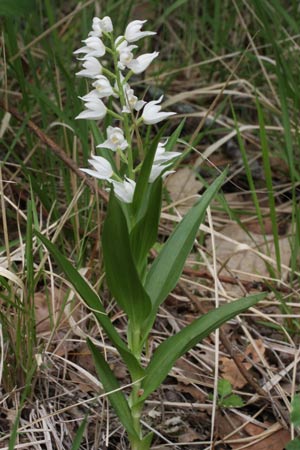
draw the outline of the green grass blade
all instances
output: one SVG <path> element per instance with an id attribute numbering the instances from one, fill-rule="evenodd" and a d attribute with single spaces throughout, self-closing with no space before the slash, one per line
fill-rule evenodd
<path id="1" fill-rule="evenodd" d="M 166 151 L 172 151 L 178 140 L 180 136 L 182 131 L 185 124 L 186 119 L 183 119 L 175 130 L 169 138 L 165 146 Z"/>
<path id="2" fill-rule="evenodd" d="M 277 268 L 279 275 L 281 272 L 281 259 L 279 241 L 279 235 L 278 231 L 276 209 L 272 179 L 272 173 L 269 154 L 270 153 L 267 140 L 264 119 L 262 110 L 257 100 L 258 117 L 260 129 L 260 134 L 262 151 L 263 163 L 268 194 L 269 205 L 270 211 L 270 216 L 272 224 L 272 231 L 274 239 L 275 252 L 276 256 Z"/>
<path id="3" fill-rule="evenodd" d="M 72 445 L 71 450 L 80 450 L 80 448 L 83 437 L 84 432 L 86 428 L 87 422 L 87 417 L 85 417 L 79 427 L 75 435 Z"/>

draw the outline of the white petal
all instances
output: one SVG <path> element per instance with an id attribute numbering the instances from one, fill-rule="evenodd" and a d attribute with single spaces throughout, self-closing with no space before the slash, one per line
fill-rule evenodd
<path id="1" fill-rule="evenodd" d="M 116 150 L 114 145 L 113 145 L 109 139 L 107 139 L 107 140 L 103 142 L 103 143 L 96 146 L 98 148 L 104 148 L 109 149 L 113 151 L 115 151 Z"/>
<path id="2" fill-rule="evenodd" d="M 94 57 L 86 57 L 88 58 L 84 59 L 83 65 L 84 69 L 77 73 L 76 74 L 77 76 L 81 76 L 91 78 L 95 78 L 101 74 L 102 72 L 102 67 L 99 61 Z"/>
<path id="3" fill-rule="evenodd" d="M 142 32 L 140 31 L 144 23 L 147 22 L 146 20 L 142 21 L 140 20 L 136 20 L 131 22 L 127 25 L 125 32 L 125 37 L 128 42 L 134 42 L 146 36 L 148 36 L 156 34 L 155 32 L 148 31 Z"/>
<path id="4" fill-rule="evenodd" d="M 111 165 L 108 160 L 100 156 L 95 156 L 95 155 L 90 159 L 88 160 L 91 165 L 100 173 L 102 173 L 105 177 L 106 178 L 110 178 L 113 174 L 113 170 Z"/>
<path id="5" fill-rule="evenodd" d="M 136 111 L 140 111 L 144 106 L 146 103 L 146 102 L 142 100 L 138 100 L 135 105 L 134 108 Z"/>
<path id="6" fill-rule="evenodd" d="M 114 187 L 114 192 L 117 198 L 122 201 L 126 203 L 131 203 L 133 199 L 135 186 L 136 184 L 133 180 L 126 178 L 126 180 L 122 182 L 120 182 L 112 180 L 112 183 Z"/>
<path id="7" fill-rule="evenodd" d="M 134 59 L 127 64 L 127 67 L 132 70 L 133 73 L 138 74 L 139 74 L 146 70 L 153 60 L 157 57 L 159 53 L 157 52 L 141 55 L 138 58 Z"/>
<path id="8" fill-rule="evenodd" d="M 164 178 L 168 175 L 175 172 L 176 171 L 165 171 L 165 169 L 169 166 L 163 165 L 153 165 L 151 171 L 148 182 L 151 183 L 152 183 L 164 172 L 162 176 Z"/>
<path id="9" fill-rule="evenodd" d="M 87 173 L 89 175 L 94 177 L 98 179 L 110 181 L 110 178 L 106 178 L 108 177 L 102 175 L 102 174 L 95 170 L 87 169 L 79 169 L 83 172 Z"/>
<path id="10" fill-rule="evenodd" d="M 162 96 L 157 100 L 151 101 L 145 105 L 142 116 L 144 123 L 149 124 L 154 124 L 159 122 L 176 113 L 172 112 L 160 112 L 161 108 L 161 106 L 157 104 L 162 101 L 163 96 Z"/>
<path id="11" fill-rule="evenodd" d="M 161 164 L 171 160 L 181 155 L 181 153 L 180 152 L 176 152 L 166 151 L 165 146 L 167 144 L 168 138 L 164 143 L 160 142 L 157 147 L 154 159 L 154 164 Z"/>
<path id="12" fill-rule="evenodd" d="M 101 25 L 102 31 L 106 32 L 108 33 L 113 31 L 113 25 L 110 17 L 109 16 L 105 16 L 101 21 Z"/>
<path id="13" fill-rule="evenodd" d="M 90 100 L 86 102 L 85 105 L 86 110 L 85 110 L 78 115 L 75 119 L 86 119 L 99 120 L 105 117 L 107 109 L 103 102 L 101 100 L 89 93 L 86 97 Z"/>
<path id="14" fill-rule="evenodd" d="M 107 131 L 107 135 L 108 139 L 104 142 L 103 143 L 98 145 L 97 148 L 107 148 L 113 151 L 121 150 L 125 150 L 128 146 L 128 144 L 124 137 L 124 133 L 122 129 L 118 127 L 116 127 L 108 126 Z"/>

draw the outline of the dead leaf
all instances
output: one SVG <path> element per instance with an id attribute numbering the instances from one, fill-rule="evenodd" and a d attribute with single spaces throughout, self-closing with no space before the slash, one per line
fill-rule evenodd
<path id="1" fill-rule="evenodd" d="M 180 201 L 180 205 L 176 207 L 180 213 L 180 214 L 184 215 L 191 207 L 195 203 L 196 199 L 195 197 L 198 193 L 203 187 L 203 184 L 195 177 L 195 172 L 187 167 L 186 167 L 176 171 L 176 172 L 168 177 L 166 182 L 166 186 L 173 201 L 176 202 Z"/>
<path id="2" fill-rule="evenodd" d="M 251 358 L 254 364 L 256 364 L 260 362 L 261 360 L 260 354 L 262 357 L 265 353 L 265 346 L 262 340 L 263 339 L 257 339 L 255 340 L 254 340 L 256 348 L 258 349 L 259 355 L 257 352 L 253 344 L 251 342 L 247 347 L 245 353 L 247 356 Z"/>
<path id="3" fill-rule="evenodd" d="M 179 384 L 175 386 L 176 391 L 190 394 L 192 396 L 193 400 L 200 403 L 204 403 L 206 400 L 206 395 L 198 389 L 196 387 L 183 384 L 184 383 L 179 383 Z"/>
<path id="4" fill-rule="evenodd" d="M 64 305 L 65 300 L 66 290 L 61 288 L 59 289 L 55 287 L 53 294 L 52 294 L 49 288 L 48 292 L 43 291 L 36 293 L 34 297 L 35 307 L 35 311 L 36 329 L 37 333 L 41 333 L 45 334 L 53 332 L 53 326 L 55 326 L 56 331 L 63 329 L 69 329 L 70 326 L 67 319 L 66 314 L 62 309 Z M 75 320 L 79 318 L 79 314 L 78 310 L 72 310 L 72 316 Z"/>
<path id="5" fill-rule="evenodd" d="M 196 441 L 201 439 L 202 437 L 202 435 L 191 428 L 189 426 L 186 431 L 184 433 L 180 434 L 179 439 L 180 442 L 186 442 L 188 443 Z"/>
<path id="6" fill-rule="evenodd" d="M 220 358 L 221 366 L 220 368 L 222 375 L 223 378 L 229 381 L 233 388 L 239 388 L 237 389 L 244 387 L 247 383 L 247 381 L 242 374 L 238 368 L 234 360 L 230 358 L 225 357 L 221 357 L 223 358 Z M 243 364 L 247 370 L 251 368 L 251 364 L 247 363 L 243 363 Z M 238 360 L 242 363 L 243 357 L 242 355 L 237 355 Z"/>
<path id="7" fill-rule="evenodd" d="M 221 369 L 222 377 L 230 382 L 234 388 L 240 388 L 244 387 L 247 383 L 247 381 L 242 374 L 233 359 L 225 357 L 220 358 L 221 365 Z M 259 355 L 256 351 L 253 344 L 249 344 L 246 349 L 245 353 L 251 360 L 251 362 L 242 354 L 236 356 L 241 363 L 247 371 L 251 369 L 255 364 L 259 363 L 261 359 Z M 261 338 L 254 341 L 261 355 L 264 355 L 265 351 L 265 347 Z"/>
<path id="8" fill-rule="evenodd" d="M 226 436 L 244 423 L 242 418 L 232 413 L 229 413 L 225 416 L 218 415 L 218 427 L 219 437 L 233 450 L 238 450 L 243 448 L 246 446 L 247 450 L 283 450 L 290 439 L 290 433 L 286 430 L 281 428 L 281 426 L 277 423 L 273 423 L 265 422 L 260 425 L 257 423 L 246 423 L 239 432 L 231 435 L 227 439 Z M 253 437 L 253 443 L 249 442 L 249 437 Z M 248 441 L 242 442 L 241 440 L 246 438 Z M 235 440 L 240 440 L 240 442 L 231 442 Z M 275 431 L 269 434 L 272 429 Z"/>
<path id="9" fill-rule="evenodd" d="M 276 253 L 272 235 L 264 236 L 260 234 L 254 233 L 249 234 L 245 231 L 237 224 L 232 223 L 227 225 L 221 230 L 221 234 L 235 241 L 235 243 L 226 240 L 219 236 L 215 235 L 215 244 L 219 273 L 226 276 L 231 276 L 235 274 L 242 279 L 248 281 L 261 280 L 262 277 L 268 277 L 269 273 L 267 265 L 263 258 L 251 250 L 253 249 L 269 257 L 274 261 L 273 265 L 276 270 Z M 282 237 L 279 241 L 282 265 L 289 266 L 291 255 L 291 250 L 288 237 Z M 239 296 L 243 293 L 238 285 L 232 285 L 226 284 L 226 291 L 234 296 Z M 207 238 L 207 249 L 212 254 L 212 246 L 211 237 Z M 282 271 L 283 279 L 287 276 L 288 270 L 283 268 Z M 265 239 L 268 241 L 266 246 Z M 247 245 L 251 248 L 247 249 Z"/>

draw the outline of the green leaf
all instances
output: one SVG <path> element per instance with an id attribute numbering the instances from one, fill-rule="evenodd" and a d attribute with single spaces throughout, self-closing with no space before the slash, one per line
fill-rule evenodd
<path id="1" fill-rule="evenodd" d="M 218 381 L 218 388 L 217 386 L 218 393 L 220 397 L 225 397 L 231 394 L 232 392 L 232 387 L 231 383 L 227 380 L 226 379 L 222 379 Z"/>
<path id="2" fill-rule="evenodd" d="M 134 195 L 133 202 L 133 209 L 135 216 L 139 219 L 141 218 L 140 209 L 145 209 L 145 205 L 144 201 L 146 192 L 148 188 L 148 182 L 150 174 L 152 168 L 157 146 L 161 137 L 159 133 L 158 135 L 154 140 L 152 144 L 148 150 L 143 162 L 137 183 Z M 185 120 L 183 120 L 169 138 L 167 143 L 165 147 L 166 151 L 170 151 L 174 146 L 181 132 L 184 125 Z"/>
<path id="3" fill-rule="evenodd" d="M 158 178 L 153 184 L 148 184 L 148 190 L 145 202 L 147 206 L 143 217 L 136 223 L 131 232 L 130 237 L 132 251 L 137 267 L 141 266 L 147 257 L 149 250 L 156 241 L 160 217 L 162 197 L 162 179 Z"/>
<path id="4" fill-rule="evenodd" d="M 132 206 L 134 214 L 137 220 L 141 217 L 140 209 L 145 210 L 145 205 L 144 201 L 146 192 L 148 188 L 149 183 L 148 182 L 156 151 L 159 140 L 159 138 L 156 138 L 148 150 L 143 162 L 139 175 L 136 186 L 133 199 Z"/>
<path id="5" fill-rule="evenodd" d="M 142 388 L 145 391 L 138 401 L 144 401 L 163 381 L 177 360 L 200 341 L 206 337 L 224 323 L 254 305 L 264 297 L 266 293 L 261 293 L 226 304 L 216 309 L 211 311 L 197 319 L 174 336 L 170 337 L 158 346 L 146 369 L 145 376 L 142 383 Z"/>
<path id="6" fill-rule="evenodd" d="M 142 450 L 149 450 L 152 442 L 153 437 L 153 433 L 151 432 L 145 436 L 142 440 L 142 441 L 139 446 L 139 449 Z"/>
<path id="7" fill-rule="evenodd" d="M 97 374 L 103 386 L 106 393 L 108 393 L 121 388 L 118 382 L 108 364 L 97 347 L 92 343 L 90 339 L 87 339 L 87 343 L 90 350 L 92 354 Z M 129 406 L 127 402 L 123 392 L 119 389 L 118 391 L 108 395 L 109 400 L 121 422 L 129 434 L 137 438 L 139 438 L 134 428 L 133 421 Z"/>
<path id="8" fill-rule="evenodd" d="M 287 444 L 286 443 L 285 449 L 288 450 L 300 450 L 300 441 L 297 437 L 296 439 L 294 439 Z"/>
<path id="9" fill-rule="evenodd" d="M 56 262 L 76 291 L 91 310 L 95 317 L 119 352 L 127 366 L 131 374 L 136 378 L 137 378 L 143 375 L 143 370 L 134 356 L 129 350 L 113 326 L 103 306 L 100 298 L 73 266 L 59 251 L 50 241 L 37 231 L 35 229 L 35 233 L 52 255 Z"/>
<path id="10" fill-rule="evenodd" d="M 134 328 L 140 329 L 143 321 L 149 314 L 151 310 L 151 301 L 142 284 L 138 274 L 132 254 L 127 223 L 121 206 L 112 190 L 108 207 L 107 216 L 104 223 L 102 238 L 102 243 L 107 284 L 112 294 L 121 308 L 126 312 Z"/>
<path id="11" fill-rule="evenodd" d="M 236 407 L 240 407 L 244 406 L 244 403 L 242 399 L 239 395 L 235 394 L 234 394 L 222 399 L 219 403 L 221 407 L 225 408 Z"/>
<path id="12" fill-rule="evenodd" d="M 294 426 L 300 426 L 300 394 L 296 394 L 293 398 L 293 399 L 291 403 L 292 410 L 291 411 L 291 422 L 292 422 Z"/>
<path id="13" fill-rule="evenodd" d="M 149 270 L 145 285 L 145 288 L 151 299 L 153 309 L 147 321 L 144 334 L 146 337 L 152 326 L 159 306 L 176 285 L 183 269 L 186 260 L 191 250 L 200 225 L 204 218 L 206 210 L 226 177 L 226 172 L 223 172 L 205 192 L 199 200 L 189 211 L 183 219 L 177 226 L 167 241 L 156 259 Z"/>

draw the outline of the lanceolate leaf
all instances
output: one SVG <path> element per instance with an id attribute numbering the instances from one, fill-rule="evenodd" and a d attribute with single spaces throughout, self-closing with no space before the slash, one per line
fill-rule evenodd
<path id="1" fill-rule="evenodd" d="M 98 377 L 102 384 L 106 393 L 111 392 L 120 388 L 119 384 L 108 364 L 97 347 L 87 338 L 87 343 L 90 350 L 92 354 L 96 369 Z M 138 438 L 137 434 L 134 428 L 131 413 L 123 392 L 120 390 L 108 395 L 110 402 L 119 418 L 121 422 L 129 434 L 137 438 Z"/>
<path id="2" fill-rule="evenodd" d="M 142 284 L 138 274 L 132 254 L 127 224 L 124 214 L 118 200 L 115 197 L 113 192 L 111 192 L 107 215 L 103 228 L 102 243 L 107 284 L 112 294 L 121 308 L 125 311 L 134 327 L 141 328 L 142 321 L 149 315 L 151 308 L 151 301 Z"/>
<path id="3" fill-rule="evenodd" d="M 52 255 L 59 266 L 66 276 L 69 281 L 80 296 L 93 313 L 95 317 L 119 352 L 127 366 L 131 374 L 136 378 L 137 378 L 143 375 L 143 370 L 138 362 L 128 349 L 126 345 L 113 326 L 101 302 L 100 298 L 73 266 L 59 251 L 50 241 L 37 231 L 34 232 Z"/>
<path id="4" fill-rule="evenodd" d="M 149 295 L 153 306 L 153 310 L 147 321 L 145 336 L 151 328 L 155 319 L 157 310 L 159 306 L 176 285 L 180 276 L 186 260 L 191 250 L 200 225 L 205 216 L 206 209 L 221 186 L 227 174 L 223 172 L 205 192 L 199 200 L 189 211 L 183 219 L 177 226 L 171 235 L 152 265 L 146 279 L 145 288 Z"/>
<path id="5" fill-rule="evenodd" d="M 156 350 L 146 370 L 145 377 L 142 383 L 143 394 L 140 398 L 140 401 L 144 401 L 163 381 L 173 366 L 177 359 L 193 347 L 200 341 L 224 323 L 254 305 L 264 297 L 265 293 L 260 294 L 247 297 L 222 306 L 216 309 L 211 311 L 197 319 L 178 333 L 164 341 Z"/>
<path id="6" fill-rule="evenodd" d="M 159 223 L 162 197 L 162 180 L 160 176 L 154 183 L 148 185 L 148 193 L 146 201 L 147 207 L 143 216 L 134 227 L 130 235 L 132 252 L 138 267 L 143 263 L 147 256 L 149 250 L 156 240 Z"/>

